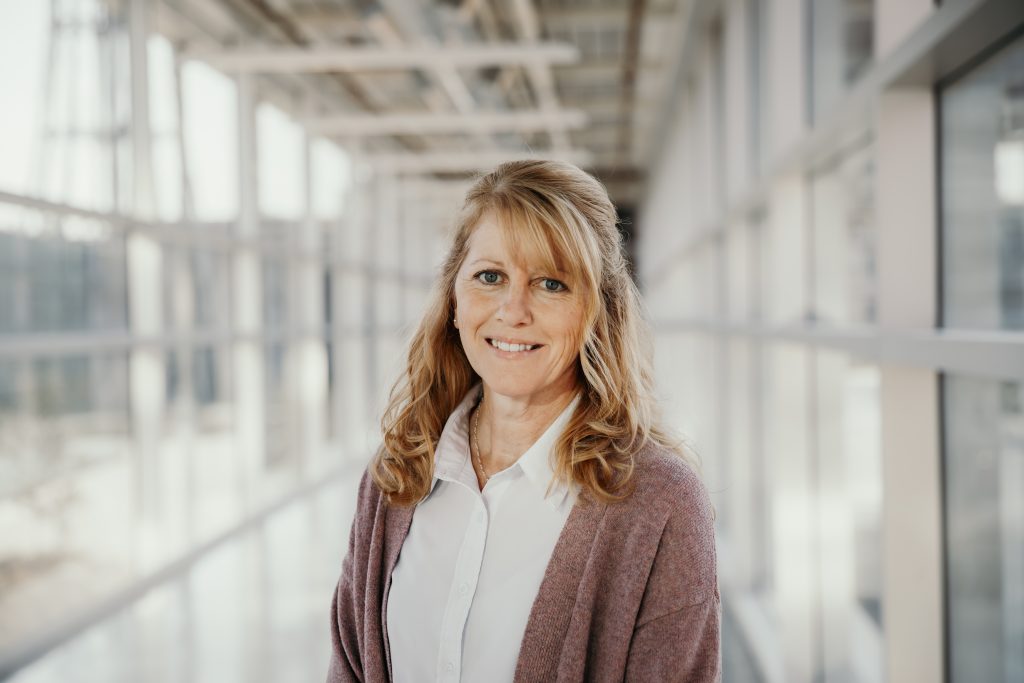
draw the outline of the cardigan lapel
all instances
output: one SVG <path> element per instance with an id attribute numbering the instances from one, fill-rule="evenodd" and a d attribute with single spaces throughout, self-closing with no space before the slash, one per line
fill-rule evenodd
<path id="1" fill-rule="evenodd" d="M 576 603 L 579 586 L 584 573 L 594 540 L 608 506 L 594 500 L 586 492 L 582 492 L 573 508 L 554 548 L 537 595 L 533 603 L 519 652 L 514 680 L 521 683 L 532 681 L 546 682 L 556 680 L 560 656 Z"/>
<path id="2" fill-rule="evenodd" d="M 387 631 L 387 606 L 392 574 L 397 562 L 402 546 L 410 528 L 415 510 L 415 506 L 402 507 L 386 505 L 382 497 L 381 503 L 386 509 L 386 525 L 384 555 L 384 584 L 381 605 L 381 613 L 382 635 L 387 672 L 387 681 L 393 680 L 390 649 Z"/>

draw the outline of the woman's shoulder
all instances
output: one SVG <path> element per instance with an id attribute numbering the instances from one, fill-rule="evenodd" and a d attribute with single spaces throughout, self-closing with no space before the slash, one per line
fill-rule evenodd
<path id="1" fill-rule="evenodd" d="M 653 525 L 662 528 L 673 518 L 682 523 L 671 525 L 693 531 L 710 532 L 714 523 L 714 513 L 707 490 L 695 465 L 679 452 L 656 443 L 649 443 L 635 454 L 630 496 L 612 506 L 627 525 L 635 528 Z"/>
<path id="2" fill-rule="evenodd" d="M 643 493 L 646 498 L 659 500 L 675 500 L 693 498 L 707 498 L 707 491 L 695 464 L 681 452 L 663 445 L 651 442 L 647 444 L 634 456 L 634 476 L 637 493 Z"/>

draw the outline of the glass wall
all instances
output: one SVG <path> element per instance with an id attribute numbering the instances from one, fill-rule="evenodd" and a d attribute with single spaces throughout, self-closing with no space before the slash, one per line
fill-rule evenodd
<path id="1" fill-rule="evenodd" d="M 874 186 L 875 182 L 872 147 L 859 141 L 853 149 L 845 151 L 830 164 L 817 169 L 810 179 L 811 188 L 814 295 L 813 315 L 817 323 L 834 327 L 846 325 L 869 325 L 876 322 L 878 307 Z"/>
<path id="2" fill-rule="evenodd" d="M 1024 383 L 952 375 L 944 379 L 947 523 L 947 551 L 951 680 L 978 682 L 1015 681 L 1024 678 L 1024 495 Z"/>
<path id="3" fill-rule="evenodd" d="M 822 651 L 815 679 L 829 681 L 884 681 L 882 559 L 882 512 L 883 506 L 880 403 L 880 373 L 878 367 L 837 352 L 821 350 L 815 354 L 814 383 L 816 391 L 813 420 L 817 434 L 814 464 L 817 494 L 817 557 L 821 587 L 820 612 Z"/>
<path id="4" fill-rule="evenodd" d="M 807 112 L 826 111 L 844 97 L 871 62 L 874 25 L 873 1 L 724 2 L 684 88 L 683 111 L 669 137 L 657 178 L 674 178 L 653 192 L 641 233 L 646 299 L 656 322 L 657 374 L 669 421 L 703 457 L 703 476 L 716 505 L 724 604 L 767 681 L 879 682 L 887 680 L 882 389 L 883 367 L 859 341 L 879 322 L 877 155 L 871 120 L 851 118 L 842 140 L 825 154 L 808 154 Z M 722 203 L 716 200 L 716 172 L 707 159 L 726 159 L 726 190 Z M 828 337 L 843 340 L 834 346 L 821 340 Z M 810 75 L 807 84 L 793 73 Z"/>
<path id="5" fill-rule="evenodd" d="M 170 41 L 155 32 L 142 37 L 149 66 L 139 75 L 147 90 L 148 113 L 133 112 L 127 50 L 134 37 L 122 6 L 84 0 L 70 3 L 9 3 L 0 8 L 0 55 L 20 68 L 0 70 L 6 116 L 0 137 L 0 364 L 0 670 L 1 679 L 10 656 L 66 627 L 67 614 L 86 611 L 125 592 L 306 485 L 367 454 L 339 445 L 333 395 L 365 362 L 362 345 L 335 354 L 335 341 L 362 334 L 366 269 L 347 264 L 357 300 L 344 300 L 350 325 L 341 330 L 337 312 L 343 270 L 333 250 L 347 214 L 351 180 L 347 153 L 331 140 L 308 141 L 292 113 L 258 100 L 246 114 L 236 80 L 197 61 L 182 61 Z M 240 186 L 239 153 L 245 143 L 254 147 L 256 197 Z M 241 240 L 237 222 L 243 205 L 256 207 L 254 233 Z M 146 170 L 132 166 L 150 155 L 153 196 L 147 194 Z M 246 116 L 257 122 L 251 141 L 241 141 Z M 151 132 L 137 155 L 131 131 Z M 369 421 L 352 414 L 347 427 L 361 432 Z"/>
<path id="6" fill-rule="evenodd" d="M 874 26 L 875 0 L 806 0 L 810 21 L 810 41 L 811 57 L 809 64 L 812 96 L 810 102 L 812 120 L 816 122 L 824 115 L 869 66 L 874 48 Z"/>
<path id="7" fill-rule="evenodd" d="M 1019 381 L 950 373 L 943 378 L 944 451 L 948 620 L 950 679 L 953 683 L 1024 680 L 1024 439 L 1024 385 Z M 947 327 L 974 330 L 1019 330 L 1024 328 L 1024 39 L 1016 39 L 943 88 L 941 95 L 942 130 L 943 320 Z"/>
<path id="8" fill-rule="evenodd" d="M 1024 153 L 1024 41 L 1017 39 L 941 91 L 943 270 L 943 323 L 951 328 L 1024 330 Z"/>

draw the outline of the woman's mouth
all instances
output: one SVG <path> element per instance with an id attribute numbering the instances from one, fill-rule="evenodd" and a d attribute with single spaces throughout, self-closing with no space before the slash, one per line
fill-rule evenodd
<path id="1" fill-rule="evenodd" d="M 535 344 L 523 342 L 508 342 L 493 338 L 488 338 L 487 341 L 494 349 L 508 353 L 521 353 L 533 351 L 543 346 L 542 344 Z"/>

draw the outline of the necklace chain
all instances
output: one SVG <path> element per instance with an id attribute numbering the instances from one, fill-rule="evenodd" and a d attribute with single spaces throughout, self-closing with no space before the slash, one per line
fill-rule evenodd
<path id="1" fill-rule="evenodd" d="M 472 435 L 472 442 L 471 446 L 475 446 L 477 462 L 486 482 L 490 477 L 483 466 L 480 455 L 480 451 L 478 433 L 479 415 L 481 411 L 483 402 L 483 392 L 481 392 L 481 397 L 473 416 Z"/>

